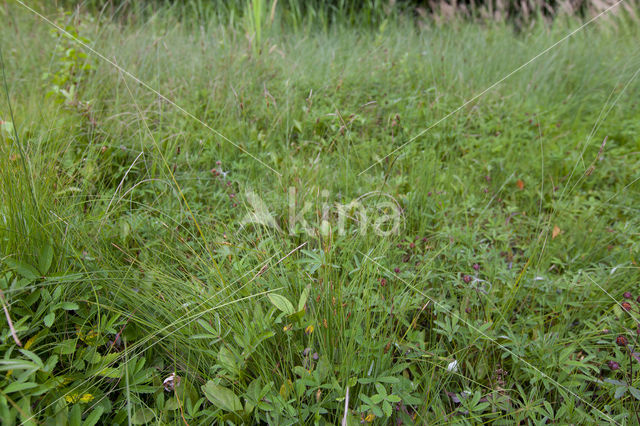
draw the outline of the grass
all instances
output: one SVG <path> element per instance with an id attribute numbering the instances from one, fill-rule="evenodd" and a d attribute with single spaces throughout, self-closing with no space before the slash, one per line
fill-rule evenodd
<path id="1" fill-rule="evenodd" d="M 252 19 L 213 14 L 195 26 L 173 7 L 115 18 L 78 9 L 40 11 L 67 36 L 18 3 L 6 2 L 0 9 L 4 87 L 0 110 L 2 304 L 7 316 L 0 327 L 0 416 L 11 424 L 206 424 L 215 423 L 280 424 L 439 423 L 637 423 L 640 393 L 637 341 L 638 289 L 640 132 L 638 27 L 623 15 L 604 17 L 578 30 L 584 22 L 566 16 L 519 33 L 505 23 L 473 23 L 457 20 L 438 25 L 401 14 L 363 28 L 303 18 L 294 29 L 277 11 L 251 9 Z M 560 40 L 553 48 L 507 78 L 503 78 Z M 245 222 L 257 210 L 264 224 Z"/>

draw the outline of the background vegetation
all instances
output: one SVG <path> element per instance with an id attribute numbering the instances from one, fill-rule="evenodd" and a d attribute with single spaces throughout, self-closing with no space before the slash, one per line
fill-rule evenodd
<path id="1" fill-rule="evenodd" d="M 233 2 L 222 5 L 196 1 L 167 3 L 115 2 L 52 5 L 6 0 L 0 6 L 3 91 L 0 106 L 0 180 L 1 300 L 5 316 L 0 325 L 0 417 L 9 424 L 332 424 L 549 423 L 636 423 L 639 409 L 638 290 L 640 132 L 638 27 L 633 11 L 618 7 L 597 19 L 594 5 L 582 17 L 567 14 L 516 21 L 424 13 L 405 3 L 378 3 Z M 324 205 L 346 202 L 379 190 L 399 201 L 405 219 L 400 234 L 382 238 L 350 219 L 346 233 L 319 231 Z M 248 192 L 258 193 L 282 229 L 240 223 L 254 207 Z M 289 188 L 294 188 L 297 209 L 310 202 L 305 218 L 318 232 L 290 231 Z"/>

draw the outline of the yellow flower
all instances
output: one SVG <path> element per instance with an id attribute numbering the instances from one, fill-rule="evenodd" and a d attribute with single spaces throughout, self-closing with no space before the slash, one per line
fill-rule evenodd
<path id="1" fill-rule="evenodd" d="M 80 398 L 79 402 L 83 403 L 87 403 L 92 401 L 94 398 L 93 394 L 85 393 Z"/>
<path id="2" fill-rule="evenodd" d="M 79 395 L 76 393 L 72 394 L 70 394 L 65 396 L 65 401 L 69 403 L 76 403 L 79 399 Z"/>
<path id="3" fill-rule="evenodd" d="M 86 403 L 91 402 L 94 398 L 95 397 L 91 394 L 87 393 L 81 395 L 77 393 L 75 393 L 65 396 L 65 401 L 69 403 Z"/>
<path id="4" fill-rule="evenodd" d="M 364 420 L 365 422 L 370 423 L 375 419 L 375 415 L 371 413 L 367 415 Z"/>
<path id="5" fill-rule="evenodd" d="M 308 335 L 312 334 L 314 330 L 314 326 L 313 325 L 309 325 L 305 330 L 305 333 Z"/>
<path id="6" fill-rule="evenodd" d="M 293 325 L 290 324 L 286 325 L 284 328 L 283 326 L 283 331 L 285 332 L 289 331 L 292 327 L 292 326 Z"/>
<path id="7" fill-rule="evenodd" d="M 89 345 L 94 344 L 98 335 L 97 331 L 93 330 L 89 330 L 86 334 L 82 330 L 78 330 L 78 338 L 85 343 Z"/>

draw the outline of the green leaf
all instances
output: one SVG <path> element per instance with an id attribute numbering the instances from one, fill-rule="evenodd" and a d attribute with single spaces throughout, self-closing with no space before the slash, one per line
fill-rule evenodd
<path id="1" fill-rule="evenodd" d="M 383 411 L 376 405 L 374 405 L 370 407 L 374 415 L 378 417 L 383 417 Z"/>
<path id="2" fill-rule="evenodd" d="M 385 383 L 394 384 L 399 383 L 399 379 L 395 377 L 386 376 L 384 377 L 379 377 L 376 379 L 378 382 Z"/>
<path id="3" fill-rule="evenodd" d="M 100 406 L 97 406 L 87 417 L 83 423 L 82 426 L 93 426 L 98 422 L 104 411 L 104 407 Z"/>
<path id="4" fill-rule="evenodd" d="M 154 411 L 148 408 L 137 409 L 131 420 L 131 424 L 144 424 L 152 422 L 156 417 Z"/>
<path id="5" fill-rule="evenodd" d="M 80 404 L 75 404 L 71 410 L 69 416 L 68 421 L 68 425 L 71 426 L 81 426 L 81 423 L 82 409 Z"/>
<path id="6" fill-rule="evenodd" d="M 396 403 L 401 401 L 401 398 L 396 395 L 388 395 L 386 399 L 387 401 L 391 402 Z"/>
<path id="7" fill-rule="evenodd" d="M 179 405 L 177 399 L 174 397 L 172 397 L 168 399 L 165 404 L 164 409 L 168 411 L 173 411 L 178 409 L 179 407 Z"/>
<path id="8" fill-rule="evenodd" d="M 392 413 L 392 408 L 388 401 L 384 401 L 382 405 L 382 410 L 383 410 L 386 417 L 391 417 Z"/>
<path id="9" fill-rule="evenodd" d="M 44 317 L 44 323 L 47 328 L 50 328 L 52 325 L 55 319 L 55 313 L 53 312 L 51 312 Z"/>
<path id="10" fill-rule="evenodd" d="M 96 373 L 96 375 L 105 377 L 110 378 L 119 378 L 121 374 L 119 369 L 111 367 L 106 367 Z"/>
<path id="11" fill-rule="evenodd" d="M 6 258 L 5 262 L 9 267 L 15 271 L 20 275 L 25 278 L 31 280 L 35 280 L 41 276 L 37 270 L 32 266 L 16 260 L 10 258 Z"/>
<path id="12" fill-rule="evenodd" d="M 615 399 L 619 399 L 627 392 L 628 388 L 629 387 L 623 386 L 621 386 L 616 388 L 614 396 Z"/>
<path id="13" fill-rule="evenodd" d="M 628 388 L 631 394 L 638 400 L 640 400 L 640 390 L 634 387 L 630 387 Z"/>
<path id="14" fill-rule="evenodd" d="M 226 368 L 231 372 L 235 374 L 238 368 L 235 355 L 232 351 L 227 348 L 228 347 L 223 346 L 220 350 L 218 354 L 218 362 Z"/>
<path id="15" fill-rule="evenodd" d="M 32 352 L 28 350 L 22 349 L 18 350 L 24 355 L 26 356 L 37 365 L 41 368 L 45 366 L 42 360 L 39 356 Z"/>
<path id="16" fill-rule="evenodd" d="M 223 387 L 216 384 L 212 381 L 209 381 L 201 387 L 202 390 L 208 400 L 216 406 L 226 411 L 234 412 L 238 412 L 242 410 L 242 405 L 240 400 L 232 390 Z"/>
<path id="17" fill-rule="evenodd" d="M 294 307 L 290 301 L 284 297 L 278 294 L 270 293 L 268 297 L 271 303 L 278 309 L 288 315 L 291 315 L 295 313 Z"/>
<path id="18" fill-rule="evenodd" d="M 75 350 L 77 341 L 76 339 L 67 339 L 65 340 L 64 340 L 58 344 L 56 350 L 57 350 L 59 354 L 64 355 L 72 354 Z"/>
<path id="19" fill-rule="evenodd" d="M 387 393 L 385 387 L 380 383 L 375 383 L 375 387 L 377 392 L 383 397 L 387 397 Z"/>
<path id="20" fill-rule="evenodd" d="M 4 388 L 4 392 L 7 393 L 22 391 L 33 388 L 39 386 L 37 383 L 29 382 L 13 382 Z"/>
<path id="21" fill-rule="evenodd" d="M 77 310 L 79 309 L 79 305 L 77 303 L 73 302 L 62 302 L 61 305 L 62 309 L 67 310 Z"/>
<path id="22" fill-rule="evenodd" d="M 303 291 L 300 297 L 298 304 L 298 311 L 303 311 L 304 308 L 309 295 L 310 289 L 310 285 L 307 285 Z"/>
<path id="23" fill-rule="evenodd" d="M 49 244 L 45 244 L 41 249 L 39 254 L 38 261 L 38 268 L 41 274 L 44 275 L 48 272 L 51 266 L 53 258 L 53 254 L 54 254 L 52 246 Z"/>
<path id="24" fill-rule="evenodd" d="M 38 365 L 37 365 L 30 361 L 13 359 L 7 360 L 0 360 L 0 371 L 17 370 L 34 370 L 34 371 L 39 369 Z"/>

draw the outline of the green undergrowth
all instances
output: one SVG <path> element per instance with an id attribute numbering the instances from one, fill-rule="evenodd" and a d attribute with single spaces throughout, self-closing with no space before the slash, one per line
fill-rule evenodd
<path id="1" fill-rule="evenodd" d="M 79 9 L 40 11 L 50 24 L 16 2 L 0 3 L 3 93 L 0 103 L 0 219 L 2 304 L 7 316 L 0 323 L 0 417 L 10 424 L 280 424 L 478 424 L 609 423 L 634 424 L 639 407 L 638 295 L 640 128 L 638 27 L 623 16 L 607 16 L 579 30 L 581 22 L 565 18 L 517 32 L 507 24 L 454 21 L 439 25 L 400 14 L 371 26 L 284 24 L 278 11 L 248 9 L 234 20 L 215 15 L 195 26 L 168 6 L 128 20 Z"/>

